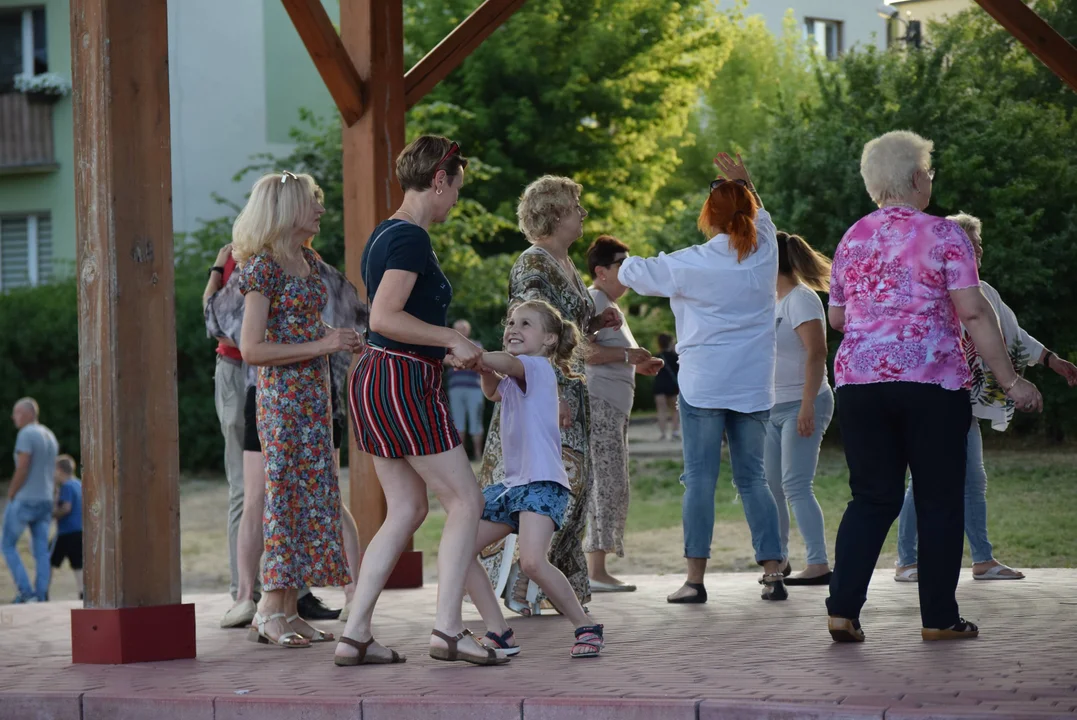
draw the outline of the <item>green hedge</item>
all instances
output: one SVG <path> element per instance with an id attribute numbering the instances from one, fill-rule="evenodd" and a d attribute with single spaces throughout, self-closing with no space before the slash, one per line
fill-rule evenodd
<path id="1" fill-rule="evenodd" d="M 9 408 L 22 396 L 33 396 L 41 405 L 41 421 L 56 433 L 61 449 L 79 459 L 79 381 L 77 299 L 74 279 L 35 288 L 17 289 L 0 295 L 0 377 L 6 379 L 0 391 L 0 407 Z M 206 338 L 201 305 L 205 277 L 177 270 L 176 309 L 180 460 L 182 471 L 221 469 L 223 445 L 213 400 L 214 344 Z M 0 477 L 11 477 L 13 466 L 14 427 L 0 434 Z"/>

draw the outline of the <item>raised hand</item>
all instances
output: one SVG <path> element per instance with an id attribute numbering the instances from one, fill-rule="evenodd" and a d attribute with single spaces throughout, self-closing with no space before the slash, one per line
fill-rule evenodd
<path id="1" fill-rule="evenodd" d="M 717 168 L 721 177 L 731 181 L 742 180 L 746 183 L 751 183 L 751 179 L 747 169 L 738 153 L 735 160 L 727 153 L 719 153 L 713 161 Z"/>

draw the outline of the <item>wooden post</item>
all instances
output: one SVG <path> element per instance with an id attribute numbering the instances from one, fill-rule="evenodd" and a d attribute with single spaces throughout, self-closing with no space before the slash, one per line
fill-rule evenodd
<path id="1" fill-rule="evenodd" d="M 395 178 L 395 159 L 405 145 L 405 104 L 403 50 L 403 17 L 402 0 L 353 0 L 340 4 L 341 37 L 364 85 L 364 113 L 357 123 L 343 129 L 345 259 L 347 275 L 365 297 L 366 293 L 360 272 L 361 258 L 366 242 L 376 225 L 390 216 L 402 201 L 403 194 Z M 385 502 L 370 457 L 359 452 L 351 436 L 349 448 L 350 505 L 358 526 L 361 545 L 364 549 L 385 519 Z M 422 557 L 410 543 L 386 586 L 392 588 L 417 587 L 422 586 Z"/>
<path id="2" fill-rule="evenodd" d="M 121 663 L 195 657 L 194 607 L 181 604 L 178 429 L 170 149 L 168 54 L 166 0 L 71 0 L 79 335 L 82 458 L 85 495 L 85 609 L 72 610 L 72 655 L 75 663 Z"/>

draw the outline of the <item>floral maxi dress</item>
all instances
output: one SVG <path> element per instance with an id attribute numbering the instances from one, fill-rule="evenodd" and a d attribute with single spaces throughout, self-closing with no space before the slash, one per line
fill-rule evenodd
<path id="1" fill-rule="evenodd" d="M 344 586 L 351 581 L 343 549 L 340 492 L 333 447 L 329 366 L 325 356 L 293 364 L 259 368 L 257 396 L 257 423 L 267 475 L 264 516 L 264 550 L 263 589 L 268 591 L 312 587 Z M 240 271 L 240 289 L 244 294 L 257 291 L 271 301 L 265 337 L 269 343 L 293 344 L 315 341 L 326 335 L 321 313 L 329 299 L 313 251 L 303 251 L 312 272 L 305 278 L 289 275 L 266 253 L 247 259 Z"/>
<path id="2" fill-rule="evenodd" d="M 590 602 L 590 587 L 586 563 L 581 544 L 586 522 L 586 505 L 593 483 L 589 443 L 590 425 L 590 406 L 585 381 L 565 378 L 560 370 L 556 370 L 560 396 L 569 406 L 572 416 L 572 426 L 561 430 L 563 460 L 571 488 L 571 494 L 562 529 L 553 535 L 549 561 L 563 572 L 581 603 Z M 594 304 L 580 275 L 574 269 L 571 278 L 549 253 L 538 247 L 531 247 L 519 256 L 510 273 L 509 303 L 536 299 L 547 301 L 584 333 L 595 314 Z M 533 615 L 553 607 L 539 588 L 519 569 L 519 550 L 515 543 L 516 535 L 512 535 L 484 549 L 479 556 L 499 597 L 504 597 L 509 607 L 517 612 L 528 608 Z M 483 488 L 502 481 L 505 475 L 500 434 L 500 404 L 494 410 L 492 423 L 488 432 L 479 481 Z M 584 373 L 583 359 L 579 358 L 572 370 L 582 377 Z"/>

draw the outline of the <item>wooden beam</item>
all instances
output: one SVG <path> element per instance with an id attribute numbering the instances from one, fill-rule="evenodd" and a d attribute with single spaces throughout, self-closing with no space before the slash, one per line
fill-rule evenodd
<path id="1" fill-rule="evenodd" d="M 170 147 L 167 10 L 165 0 L 71 0 L 75 198 L 79 322 L 80 424 L 85 502 L 85 609 L 72 611 L 72 649 L 74 662 L 109 663 L 173 659 L 195 656 L 193 605 L 181 605 L 178 427 Z"/>
<path id="2" fill-rule="evenodd" d="M 364 110 L 361 79 L 338 33 L 320 0 L 281 0 L 325 84 L 336 104 L 347 126 L 354 125 L 362 115 Z M 346 1 L 342 6 L 350 4 Z"/>
<path id="3" fill-rule="evenodd" d="M 416 104 L 443 79 L 456 68 L 491 34 L 520 8 L 527 0 L 486 0 L 412 68 L 405 74 L 405 90 L 408 110 Z"/>
<path id="4" fill-rule="evenodd" d="M 1055 30 L 1032 9 L 1020 0 L 976 0 L 978 4 L 1045 65 L 1073 90 L 1077 93 L 1077 49 Z"/>
<path id="5" fill-rule="evenodd" d="M 403 45 L 403 0 L 350 0 L 341 4 L 341 36 L 365 86 L 378 89 L 371 93 L 365 112 L 357 123 L 343 130 L 344 217 L 346 274 L 365 299 L 366 292 L 361 273 L 361 258 L 367 241 L 375 227 L 395 211 L 403 199 L 403 192 L 395 179 L 395 159 L 405 146 L 405 111 Z M 385 520 L 385 501 L 370 456 L 360 453 L 352 436 L 349 447 L 350 506 L 357 523 L 361 545 L 364 549 Z M 422 559 L 410 542 L 387 587 L 417 587 L 422 585 Z"/>

